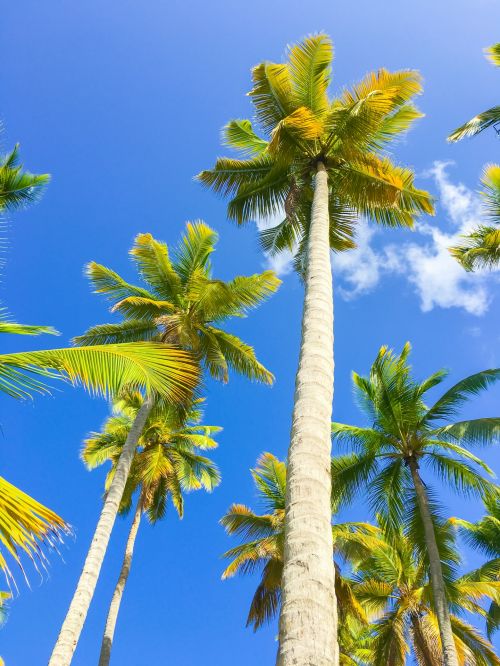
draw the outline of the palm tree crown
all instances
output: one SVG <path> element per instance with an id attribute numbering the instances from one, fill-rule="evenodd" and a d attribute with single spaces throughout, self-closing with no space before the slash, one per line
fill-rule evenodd
<path id="1" fill-rule="evenodd" d="M 437 618 L 435 614 L 432 589 L 429 579 L 428 564 L 415 544 L 400 527 L 394 531 L 382 522 L 379 543 L 368 556 L 354 564 L 354 575 L 351 583 L 355 594 L 373 623 L 371 628 L 369 645 L 371 653 L 368 663 L 374 666 L 405 666 L 408 652 L 412 651 L 418 666 L 437 666 L 442 664 L 442 658 Z M 480 603 L 481 599 L 497 599 L 500 593 L 500 584 L 496 581 L 493 570 L 479 569 L 458 577 L 455 572 L 459 560 L 450 523 L 440 526 L 440 550 L 443 564 L 447 572 L 446 586 L 450 603 L 452 631 L 460 665 L 488 666 L 498 665 L 500 661 L 496 656 L 492 645 L 470 624 L 461 615 L 466 611 L 483 616 L 485 612 Z"/>
<path id="2" fill-rule="evenodd" d="M 87 272 L 96 292 L 105 294 L 113 303 L 112 311 L 122 314 L 123 322 L 96 326 L 75 340 L 80 345 L 156 340 L 176 344 L 197 354 L 212 377 L 227 381 L 229 367 L 251 378 L 270 383 L 273 376 L 257 360 L 252 348 L 237 337 L 220 328 L 230 317 L 241 317 L 278 289 L 280 282 L 272 270 L 250 276 L 239 276 L 227 282 L 213 278 L 210 257 L 217 241 L 217 233 L 202 222 L 187 223 L 185 236 L 171 258 L 167 244 L 155 240 L 150 234 L 139 234 L 130 253 L 145 286 L 136 286 L 128 283 L 112 270 L 93 262 L 88 265 Z"/>
<path id="3" fill-rule="evenodd" d="M 314 35 L 289 48 L 288 61 L 282 65 L 264 61 L 252 70 L 253 87 L 249 94 L 255 108 L 256 120 L 262 130 L 262 137 L 256 134 L 249 120 L 231 120 L 223 130 L 224 143 L 240 153 L 241 158 L 219 158 L 214 168 L 198 175 L 199 180 L 217 192 L 230 197 L 228 216 L 240 224 L 249 220 L 283 214 L 284 218 L 280 224 L 261 233 L 263 248 L 272 253 L 298 248 L 296 266 L 303 273 L 317 162 L 324 162 L 329 178 L 330 247 L 336 251 L 354 247 L 354 224 L 358 215 L 362 214 L 388 226 L 411 226 L 417 213 L 433 213 L 430 195 L 414 187 L 412 171 L 391 162 L 386 153 L 387 145 L 422 115 L 410 101 L 422 89 L 418 72 L 408 70 L 391 73 L 383 69 L 367 75 L 361 82 L 332 100 L 327 94 L 331 81 L 332 43 L 326 35 Z"/>
<path id="4" fill-rule="evenodd" d="M 261 570 L 261 579 L 251 602 L 247 623 L 256 630 L 276 616 L 279 610 L 281 595 L 281 583 L 283 566 L 286 479 L 287 471 L 286 464 L 269 453 L 265 453 L 258 459 L 256 467 L 251 471 L 257 491 L 258 500 L 265 512 L 259 514 L 242 504 L 233 504 L 221 520 L 228 534 L 239 536 L 243 542 L 222 555 L 231 561 L 223 572 L 222 579 L 230 578 L 238 573 L 246 574 Z M 377 529 L 367 523 L 344 523 L 332 525 L 334 552 L 344 560 L 359 559 L 377 544 Z M 339 617 L 347 623 L 348 615 L 361 622 L 366 620 L 364 613 L 346 581 L 337 570 L 336 589 Z"/>
<path id="5" fill-rule="evenodd" d="M 463 494 L 483 497 L 496 493 L 496 486 L 479 472 L 493 474 L 489 467 L 468 449 L 471 447 L 493 443 L 500 433 L 500 417 L 453 421 L 462 405 L 471 397 L 500 379 L 500 369 L 483 371 L 459 381 L 429 407 L 424 402 L 426 393 L 443 381 L 447 373 L 441 369 L 420 383 L 413 379 L 408 359 L 411 348 L 408 342 L 399 355 L 382 346 L 367 378 L 353 372 L 353 382 L 358 402 L 370 421 L 369 427 L 358 427 L 336 423 L 331 424 L 334 441 L 352 446 L 354 452 L 333 459 L 334 494 L 335 502 L 351 501 L 360 486 L 369 484 L 371 503 L 374 511 L 385 515 L 392 525 L 408 523 L 409 510 L 414 496 L 408 464 L 415 460 L 419 466 L 425 465 L 452 488 Z"/>
<path id="6" fill-rule="evenodd" d="M 127 513 L 131 507 L 133 494 L 138 490 L 140 495 L 139 502 L 152 523 L 164 517 L 169 496 L 179 516 L 183 516 L 184 499 L 183 492 L 200 489 L 211 491 L 220 481 L 220 475 L 214 463 L 207 458 L 198 454 L 198 450 L 214 449 L 217 445 L 213 437 L 222 428 L 200 424 L 202 415 L 198 404 L 194 405 L 186 416 L 174 407 L 159 402 L 149 416 L 139 441 L 120 508 L 121 513 Z M 128 433 L 138 410 L 143 403 L 143 396 L 137 392 L 127 391 L 116 400 L 114 406 L 114 415 L 107 420 L 100 432 L 93 433 L 85 440 L 81 455 L 87 467 L 91 470 L 111 460 L 112 466 L 107 476 L 105 488 L 109 488 Z"/>

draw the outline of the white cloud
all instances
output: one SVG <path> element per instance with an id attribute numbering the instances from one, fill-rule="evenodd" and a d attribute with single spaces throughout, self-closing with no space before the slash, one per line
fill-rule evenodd
<path id="1" fill-rule="evenodd" d="M 491 298 L 489 286 L 496 277 L 490 273 L 466 273 L 450 255 L 448 249 L 459 240 L 460 235 L 465 234 L 481 222 L 481 205 L 478 195 L 463 184 L 452 182 L 446 170 L 450 163 L 436 162 L 426 175 L 433 178 L 438 190 L 438 210 L 435 224 L 421 222 L 417 224 L 416 233 L 419 242 L 408 242 L 400 245 L 391 244 L 381 248 L 374 248 L 371 242 L 377 231 L 374 227 L 361 223 L 357 249 L 335 258 L 334 263 L 341 278 L 339 292 L 345 298 L 352 298 L 374 289 L 384 274 L 396 273 L 405 276 L 413 286 L 420 300 L 421 309 L 426 312 L 436 307 L 448 308 L 459 307 L 474 315 L 483 315 L 488 308 Z"/>
<path id="2" fill-rule="evenodd" d="M 450 162 L 435 162 L 432 168 L 424 175 L 433 180 L 438 192 L 438 211 L 432 224 L 424 221 L 418 222 L 411 240 L 397 245 L 393 243 L 381 246 L 375 241 L 382 234 L 375 225 L 360 221 L 357 233 L 357 249 L 334 255 L 333 262 L 339 294 L 346 300 L 351 300 L 373 291 L 384 277 L 392 274 L 406 278 L 413 287 L 420 301 L 420 307 L 425 313 L 436 307 L 446 308 L 457 307 L 479 317 L 487 311 L 492 297 L 491 286 L 498 278 L 498 271 L 466 273 L 449 253 L 448 248 L 459 241 L 461 235 L 467 233 L 481 222 L 482 215 L 480 197 L 462 183 L 452 181 L 448 172 Z M 266 264 L 280 275 L 284 275 L 292 271 L 293 252 L 286 252 L 274 257 L 266 256 Z M 282 221 L 283 215 L 257 222 L 258 229 L 268 228 Z"/>

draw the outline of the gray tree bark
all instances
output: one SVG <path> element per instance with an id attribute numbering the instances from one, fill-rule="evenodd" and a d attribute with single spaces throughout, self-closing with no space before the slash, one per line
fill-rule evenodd
<path id="1" fill-rule="evenodd" d="M 338 662 L 337 629 L 334 568 L 332 553 L 331 506 L 331 423 L 334 370 L 333 345 L 333 291 L 329 241 L 329 197 L 326 167 L 320 161 L 317 166 L 309 236 L 299 364 L 296 379 L 290 448 L 288 458 L 284 562 L 282 582 L 282 603 L 279 627 L 279 666 L 335 666 Z"/>
<path id="2" fill-rule="evenodd" d="M 76 590 L 49 661 L 49 666 L 69 666 L 78 642 L 95 589 L 110 537 L 115 521 L 140 436 L 154 403 L 151 398 L 147 398 L 137 413 L 135 420 L 129 432 L 119 460 L 113 480 L 107 493 L 99 519 L 84 565 Z"/>
<path id="3" fill-rule="evenodd" d="M 98 666 L 109 666 L 112 646 L 118 615 L 126 583 L 130 572 L 135 542 L 140 524 L 143 509 L 141 498 L 139 498 L 136 509 L 127 540 L 125 550 L 124 557 L 119 577 L 110 604 L 103 636 Z"/>
<path id="4" fill-rule="evenodd" d="M 444 666 L 458 666 L 458 660 L 452 630 L 440 556 L 437 543 L 426 489 L 420 476 L 418 461 L 413 457 L 409 457 L 408 464 L 410 469 L 419 508 L 423 524 L 426 544 L 429 557 L 430 569 L 430 576 L 434 599 L 435 610 L 438 622 L 442 646 Z"/>

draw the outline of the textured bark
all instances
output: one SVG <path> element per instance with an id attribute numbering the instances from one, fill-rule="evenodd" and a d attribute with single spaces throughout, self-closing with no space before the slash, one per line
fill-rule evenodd
<path id="1" fill-rule="evenodd" d="M 144 402 L 137 414 L 133 424 L 129 432 L 119 460 L 113 480 L 107 493 L 95 532 L 84 565 L 77 587 L 49 662 L 49 666 L 69 666 L 82 630 L 95 589 L 110 537 L 125 487 L 139 438 L 154 402 L 148 398 Z"/>
<path id="2" fill-rule="evenodd" d="M 134 517 L 129 533 L 126 544 L 124 557 L 120 573 L 112 598 L 108 612 L 101 648 L 98 666 L 108 666 L 110 662 L 111 652 L 114 634 L 120 606 L 124 591 L 125 586 L 130 572 L 135 542 L 139 527 L 142 514 L 142 504 L 141 499 L 139 499 Z"/>
<path id="3" fill-rule="evenodd" d="M 338 663 L 337 628 L 331 522 L 331 477 L 330 473 L 331 441 L 330 437 L 333 391 L 333 300 L 329 240 L 329 222 L 327 173 L 323 163 L 318 163 L 309 237 L 299 364 L 296 379 L 290 448 L 288 458 L 284 563 L 282 582 L 282 602 L 279 630 L 280 647 L 277 663 L 281 666 L 334 666 Z"/>
<path id="4" fill-rule="evenodd" d="M 445 587 L 440 556 L 429 506 L 427 492 L 420 476 L 418 462 L 414 457 L 409 457 L 408 462 L 416 494 L 423 525 L 427 550 L 429 558 L 431 583 L 433 592 L 435 610 L 438 622 L 442 646 L 444 666 L 458 666 L 458 660 L 453 636 Z"/>

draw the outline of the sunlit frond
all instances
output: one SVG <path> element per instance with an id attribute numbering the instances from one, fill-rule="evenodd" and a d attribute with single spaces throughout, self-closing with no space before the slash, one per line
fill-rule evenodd
<path id="1" fill-rule="evenodd" d="M 24 573 L 22 561 L 22 554 L 28 555 L 35 567 L 40 565 L 44 568 L 46 556 L 43 551 L 44 547 L 48 549 L 57 549 L 57 545 L 62 542 L 62 537 L 70 531 L 67 523 L 55 513 L 4 479 L 0 477 L 0 568 L 5 575 L 9 584 L 14 583 L 14 578 L 6 557 L 11 557 Z"/>
<path id="2" fill-rule="evenodd" d="M 111 345 L 101 345 L 85 347 L 24 352 L 0 355 L 0 389 L 15 397 L 25 397 L 35 390 L 43 390 L 43 386 L 36 379 L 36 375 L 47 376 L 47 370 L 55 371 L 48 376 L 65 378 L 74 384 L 80 384 L 93 393 L 104 395 L 116 395 L 126 385 L 141 387 L 180 402 L 185 401 L 192 392 L 198 382 L 198 367 L 189 353 L 163 344 L 142 342 L 133 344 Z"/>
<path id="3" fill-rule="evenodd" d="M 6 155 L 0 156 L 0 211 L 16 209 L 30 204 L 38 200 L 50 179 L 49 174 L 44 174 L 36 175 L 24 170 L 23 165 L 19 163 L 19 146 L 17 143 L 13 150 Z"/>

